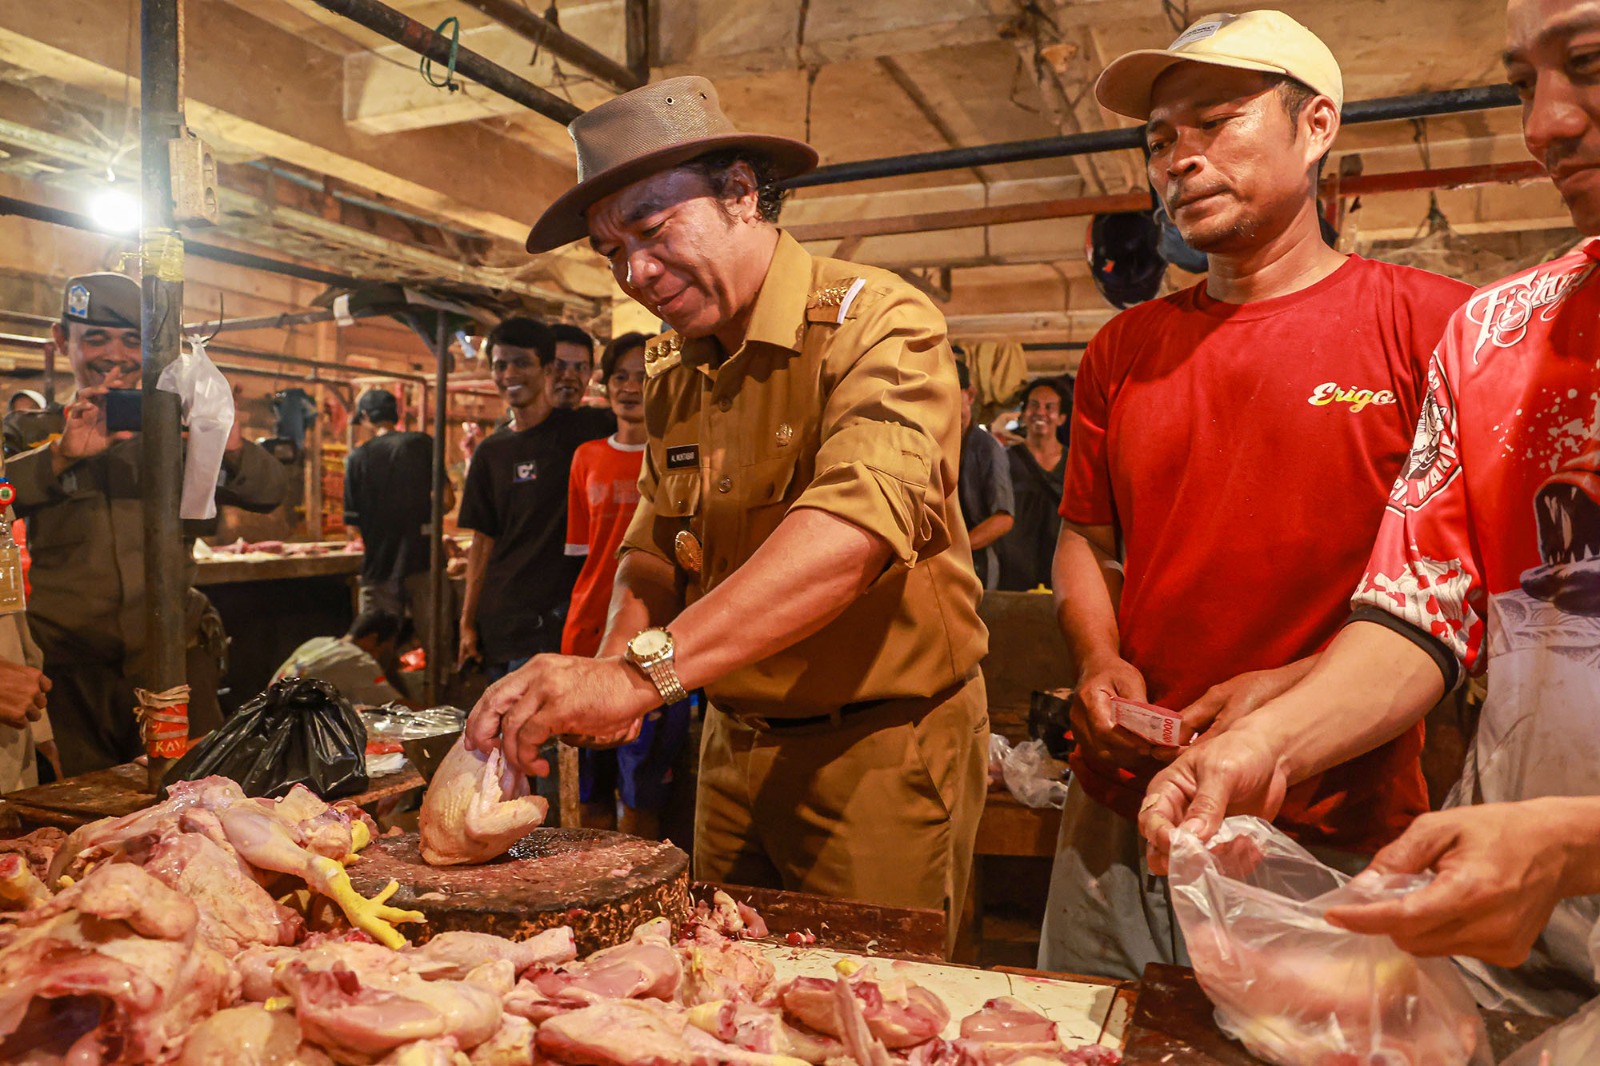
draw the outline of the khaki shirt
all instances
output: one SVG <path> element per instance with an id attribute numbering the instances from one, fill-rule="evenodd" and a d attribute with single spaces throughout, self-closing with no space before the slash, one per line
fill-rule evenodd
<path id="1" fill-rule="evenodd" d="M 106 453 L 78 462 L 57 478 L 49 449 L 41 445 L 7 459 L 6 473 L 16 489 L 15 511 L 26 522 L 32 566 L 28 620 L 36 637 L 53 660 L 106 662 L 134 661 L 145 645 L 143 512 L 139 481 L 140 440 L 114 441 Z M 264 513 L 281 504 L 287 484 L 282 465 L 256 444 L 246 442 L 236 465 L 225 460 L 216 495 L 217 502 Z M 9 416 L 6 420 L 7 442 L 32 446 L 59 434 L 65 421 L 61 410 Z M 215 521 L 182 523 L 187 549 L 195 536 L 216 529 Z"/>
<path id="2" fill-rule="evenodd" d="M 978 585 L 957 497 L 960 422 L 957 376 L 942 314 L 918 290 L 883 270 L 811 256 L 789 235 L 782 233 L 741 348 L 719 367 L 713 365 L 714 339 L 686 341 L 668 332 L 647 348 L 645 402 L 649 441 L 640 477 L 641 501 L 623 541 L 622 552 L 646 551 L 676 565 L 689 603 L 710 591 L 746 562 L 792 509 L 816 507 L 880 536 L 892 549 L 892 563 L 865 594 L 825 628 L 788 649 L 706 686 L 711 700 L 727 710 L 773 717 L 802 716 L 860 701 L 933 695 L 969 677 L 987 650 L 987 633 L 977 614 Z M 701 573 L 690 572 L 674 546 L 685 529 L 701 544 Z"/>

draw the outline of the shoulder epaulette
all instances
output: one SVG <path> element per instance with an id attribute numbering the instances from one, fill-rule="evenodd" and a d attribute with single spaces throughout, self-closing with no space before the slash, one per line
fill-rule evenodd
<path id="1" fill-rule="evenodd" d="M 806 321 L 841 324 L 847 320 L 854 301 L 865 285 L 865 278 L 852 277 L 816 290 L 808 296 L 806 316 Z"/>
<path id="2" fill-rule="evenodd" d="M 679 364 L 682 356 L 683 339 L 675 333 L 667 333 L 646 345 L 646 378 L 653 378 Z"/>

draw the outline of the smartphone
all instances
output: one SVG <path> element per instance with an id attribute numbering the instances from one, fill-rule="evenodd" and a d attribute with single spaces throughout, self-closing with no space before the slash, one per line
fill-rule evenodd
<path id="1" fill-rule="evenodd" d="M 142 391 L 138 389 L 112 389 L 107 391 L 105 401 L 105 422 L 107 431 L 111 433 L 126 432 L 138 432 L 142 430 Z"/>

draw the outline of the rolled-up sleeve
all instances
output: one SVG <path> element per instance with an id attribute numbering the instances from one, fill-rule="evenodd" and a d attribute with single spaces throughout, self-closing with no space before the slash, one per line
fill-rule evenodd
<path id="1" fill-rule="evenodd" d="M 54 472 L 52 454 L 48 445 L 42 445 L 5 460 L 4 475 L 12 483 L 16 496 L 14 506 L 17 516 L 25 519 L 44 507 L 63 499 L 69 494 L 69 490 Z"/>
<path id="2" fill-rule="evenodd" d="M 245 440 L 236 459 L 225 459 L 218 489 L 215 496 L 217 502 L 260 513 L 270 512 L 283 503 L 287 490 L 287 479 L 282 464 L 258 444 Z"/>
<path id="3" fill-rule="evenodd" d="M 957 474 L 959 411 L 958 383 L 941 313 L 917 293 L 886 288 L 862 291 L 856 315 L 838 327 L 823 370 L 827 390 L 813 480 L 791 506 L 827 511 L 882 538 L 900 563 L 909 567 L 948 548 Z"/>

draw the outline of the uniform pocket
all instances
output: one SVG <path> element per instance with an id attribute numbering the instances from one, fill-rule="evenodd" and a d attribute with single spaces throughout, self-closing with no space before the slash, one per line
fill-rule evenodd
<path id="1" fill-rule="evenodd" d="M 699 469 L 666 473 L 660 480 L 655 500 L 655 511 L 658 516 L 673 517 L 691 517 L 699 513 L 702 489 Z"/>

